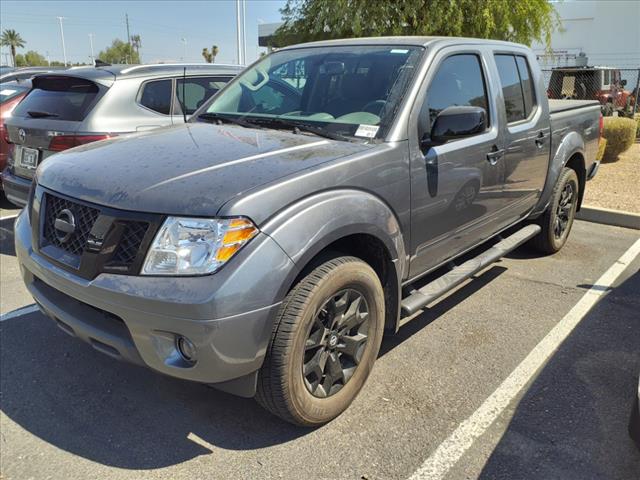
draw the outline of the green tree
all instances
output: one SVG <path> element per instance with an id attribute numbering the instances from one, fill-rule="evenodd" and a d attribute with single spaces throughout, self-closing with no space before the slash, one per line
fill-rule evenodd
<path id="1" fill-rule="evenodd" d="M 19 33 L 14 30 L 10 29 L 5 29 L 0 37 L 0 45 L 5 46 L 9 46 L 14 66 L 16 66 L 16 48 L 23 48 L 26 42 L 21 37 Z"/>
<path id="2" fill-rule="evenodd" d="M 26 59 L 25 61 L 25 56 L 22 54 L 16 54 L 14 61 L 14 66 L 17 67 L 23 67 L 27 66 Z"/>
<path id="3" fill-rule="evenodd" d="M 545 0 L 408 0 L 382 1 L 358 0 L 288 0 L 281 11 L 285 24 L 275 32 L 272 46 L 279 47 L 299 42 L 327 39 L 393 35 L 427 35 L 460 36 L 505 40 L 528 44 L 535 40 L 544 41 L 549 45 L 552 31 L 560 26 L 559 17 L 552 4 Z"/>
<path id="4" fill-rule="evenodd" d="M 27 66 L 44 66 L 49 65 L 45 57 L 36 51 L 31 50 L 24 53 L 24 60 Z"/>
<path id="5" fill-rule="evenodd" d="M 207 63 L 214 63 L 215 59 L 219 52 L 219 48 L 217 45 L 213 45 L 210 52 L 208 48 L 203 48 L 202 53 L 203 58 L 204 58 Z"/>
<path id="6" fill-rule="evenodd" d="M 140 63 L 139 53 L 135 51 L 131 45 L 119 39 L 114 39 L 111 46 L 107 47 L 104 51 L 100 51 L 97 58 L 105 62 L 113 64 L 136 64 Z"/>

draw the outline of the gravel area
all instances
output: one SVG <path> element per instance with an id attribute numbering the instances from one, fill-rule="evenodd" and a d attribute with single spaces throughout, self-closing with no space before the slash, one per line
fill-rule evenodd
<path id="1" fill-rule="evenodd" d="M 584 205 L 640 213 L 640 142 L 636 142 L 631 148 L 621 155 L 617 162 L 609 163 L 602 163 L 595 178 L 587 183 L 584 201 Z"/>

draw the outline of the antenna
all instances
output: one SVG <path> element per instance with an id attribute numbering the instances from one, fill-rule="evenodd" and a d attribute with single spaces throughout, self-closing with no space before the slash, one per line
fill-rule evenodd
<path id="1" fill-rule="evenodd" d="M 182 106 L 183 116 L 184 122 L 187 123 L 186 106 L 185 86 L 186 84 L 186 67 L 184 67 L 183 70 L 183 77 L 182 92 L 183 96 L 182 103 L 181 108 Z"/>

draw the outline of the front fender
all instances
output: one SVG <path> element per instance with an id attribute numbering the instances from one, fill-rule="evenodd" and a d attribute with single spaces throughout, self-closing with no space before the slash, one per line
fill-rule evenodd
<path id="1" fill-rule="evenodd" d="M 287 207 L 266 223 L 260 230 L 273 238 L 300 269 L 327 246 L 339 239 L 354 234 L 369 234 L 383 242 L 394 264 L 399 279 L 404 278 L 405 262 L 406 258 L 403 235 L 397 219 L 390 208 L 381 199 L 364 191 L 348 189 L 327 191 L 307 197 Z"/>
<path id="2" fill-rule="evenodd" d="M 538 204 L 531 216 L 535 216 L 544 212 L 548 205 L 554 188 L 558 178 L 562 170 L 573 156 L 578 153 L 584 158 L 585 146 L 584 139 L 578 132 L 572 131 L 565 135 L 560 142 L 550 162 L 544 187 Z"/>

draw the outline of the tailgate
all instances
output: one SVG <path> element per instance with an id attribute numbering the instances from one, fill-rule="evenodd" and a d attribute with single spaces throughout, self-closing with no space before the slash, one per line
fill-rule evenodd
<path id="1" fill-rule="evenodd" d="M 14 173 L 20 177 L 33 178 L 37 165 L 53 153 L 49 148 L 53 138 L 62 135 L 72 135 L 77 132 L 86 117 L 108 88 L 83 78 L 58 75 L 45 75 L 34 78 L 32 88 L 6 122 L 9 140 L 17 146 L 13 150 Z"/>

